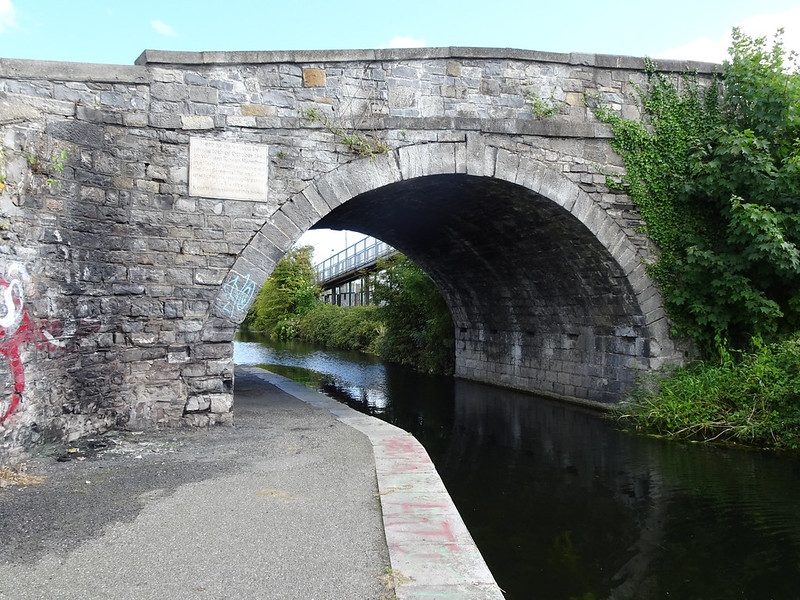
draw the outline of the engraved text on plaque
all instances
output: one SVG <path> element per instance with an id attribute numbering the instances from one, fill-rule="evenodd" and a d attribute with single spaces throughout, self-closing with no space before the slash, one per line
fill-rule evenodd
<path id="1" fill-rule="evenodd" d="M 213 198 L 262 201 L 267 201 L 268 177 L 268 147 L 264 145 L 225 142 L 192 137 L 189 146 L 189 195 Z"/>

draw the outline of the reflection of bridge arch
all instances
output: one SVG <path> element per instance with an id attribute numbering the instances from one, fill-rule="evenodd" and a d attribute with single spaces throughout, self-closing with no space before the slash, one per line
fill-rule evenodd
<path id="1" fill-rule="evenodd" d="M 547 166 L 524 155 L 488 146 L 477 136 L 464 143 L 427 144 L 402 148 L 395 153 L 349 163 L 320 177 L 278 210 L 302 232 L 313 226 L 360 231 L 379 238 L 408 255 L 428 272 L 442 291 L 453 314 L 457 339 L 456 374 L 463 377 L 579 399 L 605 402 L 618 400 L 630 387 L 637 369 L 647 370 L 675 356 L 659 293 L 645 272 L 641 254 L 620 226 L 580 187 Z M 271 219 L 254 238 L 234 266 L 233 274 L 265 272 L 264 259 L 277 261 L 279 252 L 262 250 L 279 234 L 278 219 Z"/>

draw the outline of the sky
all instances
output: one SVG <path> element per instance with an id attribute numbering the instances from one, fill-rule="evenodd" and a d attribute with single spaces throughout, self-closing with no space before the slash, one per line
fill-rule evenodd
<path id="1" fill-rule="evenodd" d="M 784 46 L 800 52 L 800 0 L 671 0 L 667 2 L 572 0 L 568 3 L 549 0 L 410 0 L 395 2 L 351 0 L 254 0 L 207 1 L 203 0 L 90 0 L 0 0 L 0 57 L 131 65 L 145 49 L 188 51 L 354 49 L 372 48 L 465 46 L 527 49 L 552 52 L 575 52 L 685 59 L 720 62 L 725 58 L 732 28 L 737 25 L 750 35 L 772 37 L 779 26 L 785 28 Z M 344 235 L 328 237 L 310 233 L 303 241 L 317 245 L 316 261 L 343 247 Z M 346 242 L 352 244 L 361 236 L 351 233 Z"/>

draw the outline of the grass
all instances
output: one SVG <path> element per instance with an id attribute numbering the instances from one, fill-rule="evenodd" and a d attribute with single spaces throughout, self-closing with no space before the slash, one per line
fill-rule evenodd
<path id="1" fill-rule="evenodd" d="M 15 486 L 28 486 L 41 484 L 45 479 L 44 477 L 28 475 L 27 470 L 27 466 L 24 462 L 11 467 L 0 466 L 0 489 Z"/>
<path id="2" fill-rule="evenodd" d="M 630 402 L 615 414 L 622 423 L 638 430 L 652 432 L 669 437 L 710 442 L 725 442 L 765 448 L 800 449 L 800 335 L 783 342 L 767 345 L 754 339 L 752 351 L 733 355 L 722 351 L 720 363 L 699 362 L 644 381 Z"/>

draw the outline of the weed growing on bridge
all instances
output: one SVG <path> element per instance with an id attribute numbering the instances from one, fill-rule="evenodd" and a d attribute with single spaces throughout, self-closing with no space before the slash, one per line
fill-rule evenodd
<path id="1" fill-rule="evenodd" d="M 28 172 L 34 175 L 41 175 L 45 177 L 45 181 L 50 189 L 61 188 L 60 176 L 63 172 L 68 155 L 67 149 L 52 153 L 45 149 L 46 140 L 43 135 L 36 144 L 34 149 L 23 153 Z M 7 192 L 22 192 L 26 186 L 25 178 L 16 184 L 8 180 L 7 165 L 7 158 L 4 151 L 0 148 L 0 194 Z"/>
<path id="2" fill-rule="evenodd" d="M 0 195 L 13 192 L 15 186 L 9 181 L 8 181 L 6 168 L 7 164 L 5 152 L 0 147 Z M 0 213 L 0 237 L 5 238 L 5 232 L 9 230 L 11 226 L 11 223 L 4 213 Z"/>
<path id="3" fill-rule="evenodd" d="M 351 81 L 334 90 L 335 104 L 332 108 L 333 114 L 322 111 L 314 106 L 299 109 L 300 116 L 307 121 L 313 123 L 321 123 L 324 128 L 349 149 L 352 154 L 360 158 L 370 157 L 389 152 L 390 148 L 384 137 L 377 131 L 376 126 L 379 117 L 387 112 L 386 98 L 382 96 L 372 82 L 366 83 L 370 78 L 369 69 L 365 68 L 360 74 L 350 73 Z M 371 129 L 371 133 L 364 132 Z"/>
<path id="4" fill-rule="evenodd" d="M 555 99 L 553 92 L 548 98 L 543 98 L 530 88 L 526 88 L 523 93 L 525 100 L 531 104 L 531 110 L 535 119 L 544 120 L 552 117 L 556 115 L 561 114 L 566 106 L 566 103 Z"/>
<path id="5" fill-rule="evenodd" d="M 68 159 L 68 154 L 66 150 L 62 151 L 51 157 L 49 161 L 43 158 L 41 152 L 34 154 L 29 153 L 24 156 L 28 162 L 31 173 L 47 176 L 45 180 L 49 188 L 52 189 L 61 187 L 61 182 L 58 176 L 64 171 L 64 161 Z"/>
<path id="6" fill-rule="evenodd" d="M 369 135 L 355 129 L 348 129 L 336 123 L 335 120 L 313 107 L 298 110 L 301 117 L 310 122 L 321 122 L 325 129 L 341 140 L 344 145 L 348 147 L 353 154 L 360 158 L 371 157 L 388 152 L 389 148 L 388 144 L 377 136 Z"/>
<path id="7" fill-rule="evenodd" d="M 6 163 L 6 159 L 4 151 L 0 148 L 0 194 L 5 193 L 7 186 Z"/>

